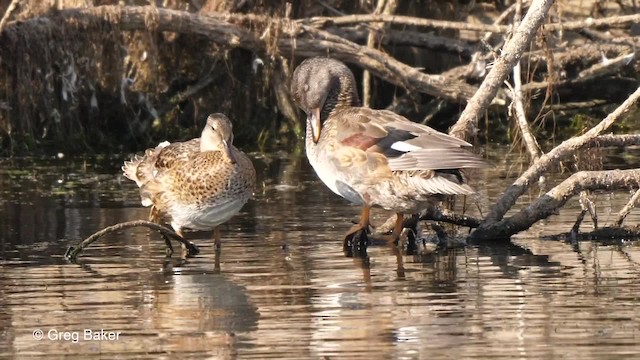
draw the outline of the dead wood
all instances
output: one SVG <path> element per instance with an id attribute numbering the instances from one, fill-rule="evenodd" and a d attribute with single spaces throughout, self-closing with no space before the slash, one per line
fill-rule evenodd
<path id="1" fill-rule="evenodd" d="M 516 30 L 510 41 L 506 44 L 500 57 L 497 59 L 476 93 L 470 100 L 454 126 L 450 129 L 449 133 L 454 136 L 464 139 L 468 139 L 474 137 L 477 132 L 477 122 L 482 116 L 502 85 L 503 82 L 519 60 L 524 51 L 533 38 L 538 28 L 542 25 L 547 13 L 553 2 L 552 0 L 534 0 L 521 24 Z"/>
<path id="2" fill-rule="evenodd" d="M 407 46 L 457 54 L 464 58 L 469 58 L 477 46 L 473 43 L 459 39 L 442 36 L 431 33 L 426 33 L 405 29 L 401 30 L 391 29 L 381 29 L 373 32 L 376 42 L 385 46 L 392 46 L 396 47 L 403 46 Z M 357 43 L 365 43 L 369 34 L 370 30 L 364 27 L 350 27 L 346 28 L 334 27 L 323 29 L 333 34 Z"/>
<path id="3" fill-rule="evenodd" d="M 473 240 L 486 239 L 504 239 L 527 229 L 538 221 L 558 213 L 558 211 L 569 199 L 582 191 L 590 191 L 603 190 L 610 191 L 640 187 L 640 169 L 631 169 L 629 170 L 591 171 L 584 171 L 576 173 L 526 207 L 510 217 L 486 225 L 483 223 L 472 235 Z M 480 236 L 474 235 L 480 231 Z"/>
<path id="4" fill-rule="evenodd" d="M 617 227 L 613 226 L 609 227 L 602 227 L 589 232 L 583 232 L 575 234 L 573 233 L 566 233 L 544 236 L 541 238 L 549 240 L 571 241 L 571 242 L 596 240 L 600 241 L 607 240 L 613 240 L 618 244 L 620 239 L 627 240 L 636 240 L 640 239 L 640 226 L 636 226 L 629 227 Z"/>
<path id="5" fill-rule="evenodd" d="M 280 35 L 275 40 L 262 36 L 273 30 L 266 28 L 261 32 L 256 32 L 254 28 L 266 23 L 268 18 L 256 15 L 234 14 L 203 16 L 186 12 L 147 6 L 140 7 L 100 6 L 86 9 L 67 9 L 59 11 L 48 17 L 56 24 L 64 23 L 68 27 L 76 31 L 100 31 L 105 22 L 126 31 L 166 31 L 184 34 L 196 34 L 205 36 L 213 41 L 229 47 L 236 47 L 259 52 L 272 52 L 302 56 L 317 56 L 330 54 L 331 56 L 356 65 L 373 73 L 388 82 L 412 90 L 447 99 L 456 102 L 466 102 L 476 91 L 475 87 L 459 81 L 447 79 L 423 73 L 378 50 L 365 47 L 325 31 L 304 25 L 299 25 L 286 19 L 270 19 L 269 26 L 278 28 Z M 14 22 L 7 27 L 7 33 L 18 31 Z M 22 23 L 41 22 L 40 17 Z"/>
<path id="6" fill-rule="evenodd" d="M 290 49 L 297 55 L 308 57 L 329 54 L 333 57 L 346 62 L 354 64 L 371 72 L 384 80 L 407 89 L 431 95 L 455 102 L 462 103 L 471 98 L 476 91 L 475 87 L 462 82 L 423 73 L 417 69 L 406 65 L 381 51 L 364 47 L 324 31 L 310 27 L 302 26 L 300 30 L 307 33 L 310 37 L 295 39 L 295 48 Z M 279 39 L 279 48 L 285 49 L 292 45 L 288 39 Z M 492 99 L 488 101 L 495 103 L 502 103 L 502 99 Z"/>
<path id="7" fill-rule="evenodd" d="M 367 107 L 371 106 L 371 73 L 366 69 L 363 73 L 362 84 L 362 97 L 363 105 Z M 374 13 L 375 15 L 384 14 L 386 15 L 394 13 L 397 6 L 396 0 L 378 0 Z M 369 26 L 370 28 L 367 37 L 366 46 L 369 48 L 375 48 L 377 43 L 376 36 L 376 32 L 377 32 L 384 28 L 385 24 L 378 24 L 374 23 Z"/>
<path id="8" fill-rule="evenodd" d="M 2 32 L 12 13 L 15 9 L 18 4 L 19 0 L 12 0 L 7 9 L 5 13 L 2 17 L 0 21 L 0 32 Z"/>
<path id="9" fill-rule="evenodd" d="M 163 235 L 175 239 L 185 246 L 189 254 L 194 255 L 198 253 L 198 248 L 192 243 L 186 240 L 172 230 L 164 226 L 145 220 L 135 220 L 137 221 L 132 221 L 120 223 L 107 227 L 93 234 L 85 239 L 76 246 L 72 246 L 68 248 L 65 254 L 65 258 L 70 261 L 75 261 L 77 257 L 83 250 L 103 236 L 129 228 L 143 226 L 158 231 Z"/>
<path id="10" fill-rule="evenodd" d="M 422 27 L 426 27 L 442 29 L 464 30 L 484 32 L 503 33 L 508 30 L 508 26 L 478 24 L 463 22 L 427 19 L 408 16 L 394 15 L 349 15 L 338 17 L 314 17 L 307 19 L 298 20 L 299 23 L 320 28 L 328 26 L 332 26 L 351 25 L 361 23 L 381 23 Z"/>
<path id="11" fill-rule="evenodd" d="M 447 223 L 472 229 L 477 227 L 481 224 L 481 220 L 472 216 L 457 213 L 448 209 L 441 208 L 437 206 L 430 206 L 419 213 L 408 216 L 403 220 L 403 227 L 412 229 L 416 227 L 419 221 L 431 221 Z M 396 220 L 396 215 L 392 215 L 382 224 L 376 227 L 376 233 L 381 234 L 386 234 L 392 231 Z"/>
<path id="12" fill-rule="evenodd" d="M 632 209 L 636 207 L 636 206 L 640 200 L 640 189 L 633 194 L 628 202 L 620 211 L 615 222 L 614 223 L 615 226 L 620 227 L 625 219 Z"/>
<path id="13" fill-rule="evenodd" d="M 597 144 L 595 138 L 628 112 L 640 97 L 640 88 L 638 88 L 627 100 L 598 124 L 584 134 L 580 136 L 572 138 L 562 143 L 552 150 L 544 155 L 535 163 L 524 172 L 504 193 L 498 200 L 480 226 L 471 234 L 472 238 L 481 239 L 492 239 L 497 234 L 495 224 L 501 220 L 506 212 L 512 208 L 516 201 L 536 179 L 550 169 L 550 167 L 572 154 L 579 149 L 589 144 Z"/>
<path id="14" fill-rule="evenodd" d="M 524 105 L 524 95 L 522 89 L 521 70 L 521 62 L 519 59 L 513 69 L 513 80 L 514 84 L 511 90 L 513 102 L 512 105 L 513 113 L 519 128 L 520 133 L 528 151 L 532 162 L 537 161 L 541 155 L 542 152 L 538 143 L 530 129 Z M 514 27 L 519 26 L 520 22 L 522 2 L 521 0 L 517 0 L 514 19 Z"/>
<path id="15" fill-rule="evenodd" d="M 315 17 L 308 19 L 299 20 L 300 23 L 320 27 L 332 25 L 350 25 L 360 23 L 374 23 L 379 22 L 392 24 L 443 29 L 465 30 L 472 31 L 498 33 L 505 33 L 509 30 L 509 26 L 499 25 L 490 25 L 428 19 L 407 16 L 391 15 L 349 15 L 338 17 Z M 598 19 L 589 18 L 581 20 L 549 24 L 545 25 L 545 30 L 550 31 L 554 31 L 565 30 L 563 31 L 627 25 L 640 22 L 640 14 L 635 14 L 631 15 L 627 15 L 607 17 Z M 535 6 L 536 1 L 534 0 L 531 7 Z"/>

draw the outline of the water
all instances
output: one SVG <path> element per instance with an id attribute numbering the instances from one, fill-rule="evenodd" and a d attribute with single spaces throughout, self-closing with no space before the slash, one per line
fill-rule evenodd
<path id="1" fill-rule="evenodd" d="M 569 230 L 576 218 L 577 206 L 574 200 L 560 213 L 507 243 L 436 249 L 420 246 L 416 255 L 402 255 L 385 245 L 371 246 L 366 258 L 346 257 L 341 248 L 341 237 L 359 211 L 320 185 L 304 158 L 279 156 L 254 158 L 261 183 L 256 198 L 223 228 L 223 251 L 216 255 L 210 233 L 188 233 L 188 238 L 200 246 L 201 254 L 183 261 L 176 256 L 165 260 L 161 237 L 146 228 L 131 229 L 102 238 L 80 255 L 77 264 L 69 264 L 62 258 L 66 249 L 101 228 L 123 221 L 147 218 L 147 209 L 139 207 L 136 186 L 118 175 L 122 157 L 57 160 L 5 160 L 0 163 L 0 359 L 31 355 L 48 358 L 98 357 L 105 358 L 247 358 L 266 359 L 332 358 L 367 359 L 471 358 L 594 359 L 637 357 L 640 352 L 636 339 L 640 334 L 640 248 L 636 242 L 621 241 L 569 243 L 545 240 L 540 236 Z M 476 186 L 485 199 L 494 199 L 510 180 L 507 169 L 501 166 L 478 177 Z M 596 195 L 601 222 L 611 221 L 629 197 L 625 193 Z M 626 221 L 630 224 L 640 223 L 640 214 L 636 209 Z M 380 223 L 387 215 L 376 210 L 374 222 Z M 582 228 L 589 231 L 590 221 Z"/>

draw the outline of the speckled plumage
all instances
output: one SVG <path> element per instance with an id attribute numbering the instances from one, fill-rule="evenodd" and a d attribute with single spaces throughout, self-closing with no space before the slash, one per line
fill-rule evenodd
<path id="1" fill-rule="evenodd" d="M 396 212 L 401 223 L 403 213 L 415 213 L 428 205 L 435 195 L 471 194 L 474 190 L 465 183 L 460 169 L 487 167 L 487 163 L 480 157 L 467 150 L 472 146 L 464 141 L 437 131 L 427 126 L 415 123 L 393 112 L 361 107 L 353 74 L 342 62 L 333 59 L 317 57 L 306 60 L 297 67 L 293 75 L 291 92 L 296 103 L 307 114 L 306 153 L 310 163 L 320 178 L 332 191 L 353 203 L 364 206 L 360 223 L 349 232 L 347 236 L 368 226 L 369 207 L 379 206 Z M 401 230 L 397 224 L 394 233 Z M 393 239 L 397 240 L 398 234 L 394 234 Z"/>
<path id="2" fill-rule="evenodd" d="M 144 156 L 136 156 L 130 161 L 124 162 L 123 172 L 126 177 L 136 182 L 139 188 L 143 206 L 152 206 L 151 219 L 156 211 L 161 216 L 169 219 L 174 230 L 181 235 L 184 228 L 199 230 L 212 230 L 238 213 L 252 195 L 255 185 L 255 170 L 249 158 L 231 144 L 233 138 L 231 124 L 228 118 L 221 114 L 212 114 L 208 118 L 200 138 L 174 143 L 163 142 L 155 148 L 146 150 Z"/>

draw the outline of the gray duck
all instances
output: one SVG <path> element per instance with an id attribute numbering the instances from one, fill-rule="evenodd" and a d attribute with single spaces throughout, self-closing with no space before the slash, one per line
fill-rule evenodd
<path id="1" fill-rule="evenodd" d="M 291 86 L 291 92 L 294 102 L 307 114 L 306 139 L 306 154 L 310 163 L 321 180 L 334 192 L 354 204 L 362 206 L 360 221 L 346 233 L 344 245 L 356 235 L 367 234 L 370 210 L 374 205 L 395 212 L 397 217 L 393 232 L 386 239 L 397 243 L 401 232 L 404 215 L 418 212 L 440 195 L 471 195 L 475 191 L 466 183 L 461 169 L 488 167 L 488 162 L 470 151 L 471 144 L 421 124 L 415 123 L 391 111 L 361 107 L 353 72 L 343 63 L 332 58 L 316 57 L 304 60 L 294 71 Z"/>

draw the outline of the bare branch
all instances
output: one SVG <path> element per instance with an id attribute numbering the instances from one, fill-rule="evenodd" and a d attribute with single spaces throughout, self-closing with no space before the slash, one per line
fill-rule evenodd
<path id="1" fill-rule="evenodd" d="M 394 24 L 445 29 L 450 29 L 476 31 L 483 32 L 503 33 L 508 30 L 508 26 L 478 24 L 429 19 L 420 18 L 408 16 L 394 15 L 374 15 L 368 14 L 366 15 L 350 15 L 339 17 L 315 17 L 307 19 L 300 19 L 297 23 L 317 27 L 323 27 L 331 25 L 350 25 L 360 23 L 381 23 Z"/>
<path id="2" fill-rule="evenodd" d="M 607 129 L 628 111 L 640 97 L 640 88 L 638 88 L 627 100 L 597 125 L 581 136 L 575 137 L 565 141 L 549 152 L 545 154 L 534 164 L 525 171 L 503 194 L 498 200 L 479 228 L 475 230 L 471 236 L 475 238 L 489 238 L 493 235 L 486 230 L 493 224 L 501 220 L 506 212 L 513 206 L 518 198 L 525 192 L 529 185 L 547 171 L 550 167 L 566 157 L 571 155 L 577 150 L 596 140 L 594 138 Z"/>
<path id="3" fill-rule="evenodd" d="M 506 45 L 501 56 L 500 56 L 474 96 L 470 100 L 459 119 L 449 132 L 452 135 L 463 139 L 467 139 L 475 135 L 477 131 L 477 122 L 487 108 L 491 101 L 496 95 L 499 89 L 513 67 L 519 60 L 525 49 L 530 43 L 538 29 L 542 24 L 549 9 L 553 2 L 552 0 L 534 0 L 525 17 L 511 39 Z"/>
<path id="4" fill-rule="evenodd" d="M 363 73 L 362 84 L 363 89 L 362 94 L 363 105 L 368 108 L 371 103 L 371 75 L 369 71 L 365 70 Z M 396 4 L 395 0 L 378 0 L 378 3 L 374 12 L 375 15 L 384 14 L 392 14 L 395 10 L 397 4 Z M 376 42 L 376 32 L 382 29 L 386 25 L 382 24 L 372 24 L 367 37 L 366 47 L 371 48 L 375 48 Z"/>
<path id="5" fill-rule="evenodd" d="M 635 208 L 636 204 L 640 201 L 640 190 L 639 188 L 630 199 L 628 203 L 623 207 L 619 213 L 617 218 L 614 224 L 616 226 L 621 226 L 623 222 L 632 209 Z"/>
<path id="6" fill-rule="evenodd" d="M 540 157 L 542 152 L 536 139 L 531 132 L 526 116 L 526 114 L 523 102 L 523 97 L 521 75 L 521 63 L 519 59 L 513 69 L 513 77 L 514 85 L 512 91 L 513 104 L 514 114 L 524 142 L 531 158 L 531 162 L 537 161 Z M 520 22 L 522 0 L 517 0 L 514 23 L 514 27 L 518 26 Z"/>
<path id="7" fill-rule="evenodd" d="M 384 80 L 407 89 L 424 93 L 456 102 L 464 102 L 471 98 L 476 91 L 476 88 L 461 81 L 453 80 L 423 73 L 417 69 L 409 66 L 380 51 L 362 46 L 325 31 L 302 25 L 302 30 L 313 38 L 296 38 L 294 51 L 297 55 L 308 56 L 314 56 L 330 54 L 335 58 L 346 62 L 355 64 L 375 74 Z M 282 52 L 292 46 L 292 42 L 288 39 L 280 39 L 278 43 Z M 494 103 L 501 103 L 500 99 L 495 99 Z"/>
<path id="8" fill-rule="evenodd" d="M 548 192 L 527 207 L 510 217 L 487 225 L 482 224 L 482 239 L 503 239 L 527 229 L 536 222 L 556 213 L 569 199 L 582 191 L 628 189 L 632 187 L 636 188 L 640 186 L 640 169 L 631 169 L 629 170 L 591 171 L 584 171 L 576 173 Z M 479 240 L 473 233 L 471 238 Z"/>
<path id="9" fill-rule="evenodd" d="M 466 30 L 471 31 L 499 33 L 505 33 L 509 31 L 509 27 L 501 25 L 474 24 L 465 22 L 457 22 L 428 19 L 396 15 L 367 15 L 348 15 L 340 17 L 317 17 L 297 20 L 301 24 L 322 27 L 330 25 L 350 25 L 360 23 L 373 23 L 380 22 L 384 23 L 444 29 Z M 568 30 L 579 30 L 587 28 L 598 28 L 602 27 L 626 25 L 640 22 L 640 14 L 634 14 L 632 15 L 616 16 L 597 19 L 590 18 L 583 20 L 549 24 L 545 25 L 545 30 L 549 31 Z M 534 7 L 536 1 L 534 0 L 531 7 Z"/>
<path id="10" fill-rule="evenodd" d="M 145 220 L 135 220 L 137 221 L 132 221 L 120 223 L 107 227 L 91 235 L 75 247 L 69 247 L 65 255 L 68 260 L 73 261 L 76 259 L 80 252 L 104 235 L 128 228 L 142 226 L 148 227 L 176 240 L 183 244 L 188 250 L 190 254 L 197 254 L 198 250 L 194 244 L 186 240 L 170 229 L 164 226 Z"/>

